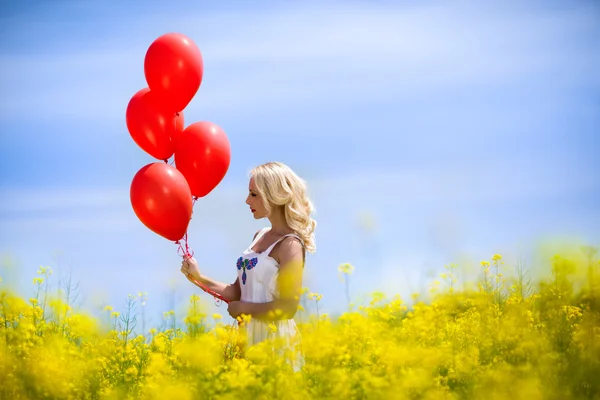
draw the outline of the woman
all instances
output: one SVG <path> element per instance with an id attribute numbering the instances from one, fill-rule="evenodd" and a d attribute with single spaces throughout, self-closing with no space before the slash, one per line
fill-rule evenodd
<path id="1" fill-rule="evenodd" d="M 305 183 L 287 166 L 278 162 L 269 162 L 253 169 L 250 174 L 249 193 L 246 201 L 255 219 L 268 218 L 272 227 L 262 229 L 255 234 L 252 242 L 242 253 L 236 263 L 238 276 L 233 284 L 221 283 L 201 274 L 196 260 L 192 257 L 184 259 L 181 270 L 229 302 L 228 313 L 235 319 L 244 315 L 251 316 L 250 321 L 243 324 L 246 330 L 248 345 L 256 344 L 266 339 L 279 338 L 288 343 L 298 342 L 299 336 L 293 317 L 298 309 L 306 251 L 315 253 L 314 232 L 317 222 L 310 217 L 314 210 L 311 202 L 307 196 Z"/>

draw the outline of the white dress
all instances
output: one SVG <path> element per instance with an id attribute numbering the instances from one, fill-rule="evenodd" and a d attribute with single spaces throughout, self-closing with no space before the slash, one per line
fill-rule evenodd
<path id="1" fill-rule="evenodd" d="M 275 259 L 269 256 L 275 245 L 286 237 L 291 236 L 298 237 L 302 241 L 297 235 L 292 234 L 284 235 L 263 252 L 257 253 L 251 249 L 270 228 L 263 228 L 250 245 L 237 260 L 237 266 L 241 296 L 241 301 L 257 303 L 271 302 L 278 296 L 277 281 L 279 270 L 279 264 Z M 249 322 L 242 325 L 246 332 L 248 347 L 268 339 L 283 339 L 287 346 L 293 346 L 296 355 L 292 364 L 295 370 L 300 369 L 304 362 L 299 347 L 301 336 L 293 319 L 276 320 L 269 322 L 252 318 Z M 269 325 L 274 325 L 274 329 Z"/>

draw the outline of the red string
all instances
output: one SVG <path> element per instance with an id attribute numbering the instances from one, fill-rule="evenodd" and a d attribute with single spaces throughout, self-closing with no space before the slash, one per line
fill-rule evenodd
<path id="1" fill-rule="evenodd" d="M 193 249 L 190 253 L 190 248 L 188 242 L 188 236 L 187 232 L 186 232 L 182 239 L 184 242 L 183 246 L 180 240 L 175 243 L 179 246 L 177 251 L 179 255 L 185 259 L 186 258 L 193 257 L 194 254 Z"/>
<path id="2" fill-rule="evenodd" d="M 215 301 L 222 301 L 228 304 L 229 302 L 230 301 L 219 294 L 213 291 L 197 280 L 190 275 L 187 275 L 188 280 L 189 280 L 197 285 L 204 291 L 209 294 L 211 294 L 214 298 L 215 296 Z"/>
<path id="3" fill-rule="evenodd" d="M 193 257 L 193 249 L 190 253 L 190 248 L 188 242 L 188 236 L 187 231 L 181 240 L 177 241 L 176 243 L 178 246 L 178 254 L 184 259 Z M 230 302 L 226 298 L 208 288 L 207 286 L 197 280 L 193 276 L 186 274 L 187 279 L 201 288 L 204 292 L 211 294 L 215 299 L 215 303 L 219 300 L 224 302 L 228 304 Z M 198 197 L 193 197 L 193 205 L 197 201 Z M 183 240 L 183 244 L 180 242 Z"/>
<path id="4" fill-rule="evenodd" d="M 186 232 L 183 237 L 182 240 L 184 241 L 184 245 L 183 247 L 180 240 L 175 243 L 178 244 L 178 254 L 183 257 L 193 257 L 193 250 L 190 254 L 190 249 L 188 243 L 188 233 Z M 193 217 L 193 208 L 195 204 L 198 199 L 195 195 L 192 199 L 192 216 L 190 217 L 190 221 Z"/>

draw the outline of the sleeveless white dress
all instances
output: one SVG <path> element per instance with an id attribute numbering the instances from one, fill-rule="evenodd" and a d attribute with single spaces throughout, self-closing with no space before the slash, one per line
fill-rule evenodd
<path id="1" fill-rule="evenodd" d="M 263 252 L 257 253 L 251 249 L 270 228 L 263 228 L 250 245 L 237 260 L 237 266 L 241 296 L 241 301 L 257 303 L 261 303 L 273 301 L 278 296 L 277 281 L 279 270 L 279 263 L 269 255 L 277 243 L 289 236 L 294 236 L 301 240 L 297 235 L 292 234 L 284 235 Z M 247 335 L 247 345 L 251 346 L 268 339 L 283 339 L 289 349 L 293 349 L 296 354 L 292 363 L 293 368 L 297 371 L 303 366 L 304 361 L 299 347 L 301 336 L 293 319 L 277 320 L 270 322 L 252 318 L 249 322 L 242 325 Z"/>

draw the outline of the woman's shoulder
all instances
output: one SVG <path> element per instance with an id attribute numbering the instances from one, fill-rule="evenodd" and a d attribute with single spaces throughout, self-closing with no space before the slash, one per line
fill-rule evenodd
<path id="1" fill-rule="evenodd" d="M 303 263 L 305 256 L 305 247 L 303 242 L 297 235 L 293 234 L 289 234 L 279 240 L 279 242 L 276 247 L 274 257 L 280 265 L 287 264 L 291 262 L 297 262 L 303 265 Z"/>
<path id="2" fill-rule="evenodd" d="M 304 243 L 300 237 L 296 234 L 288 234 L 281 238 L 280 243 L 281 241 L 280 246 L 289 249 L 295 249 L 302 248 L 304 247 Z"/>
<path id="3" fill-rule="evenodd" d="M 304 255 L 305 245 L 300 236 L 294 233 L 285 235 L 280 238 L 278 245 L 278 252 L 283 254 L 290 255 L 294 255 L 300 252 Z"/>

